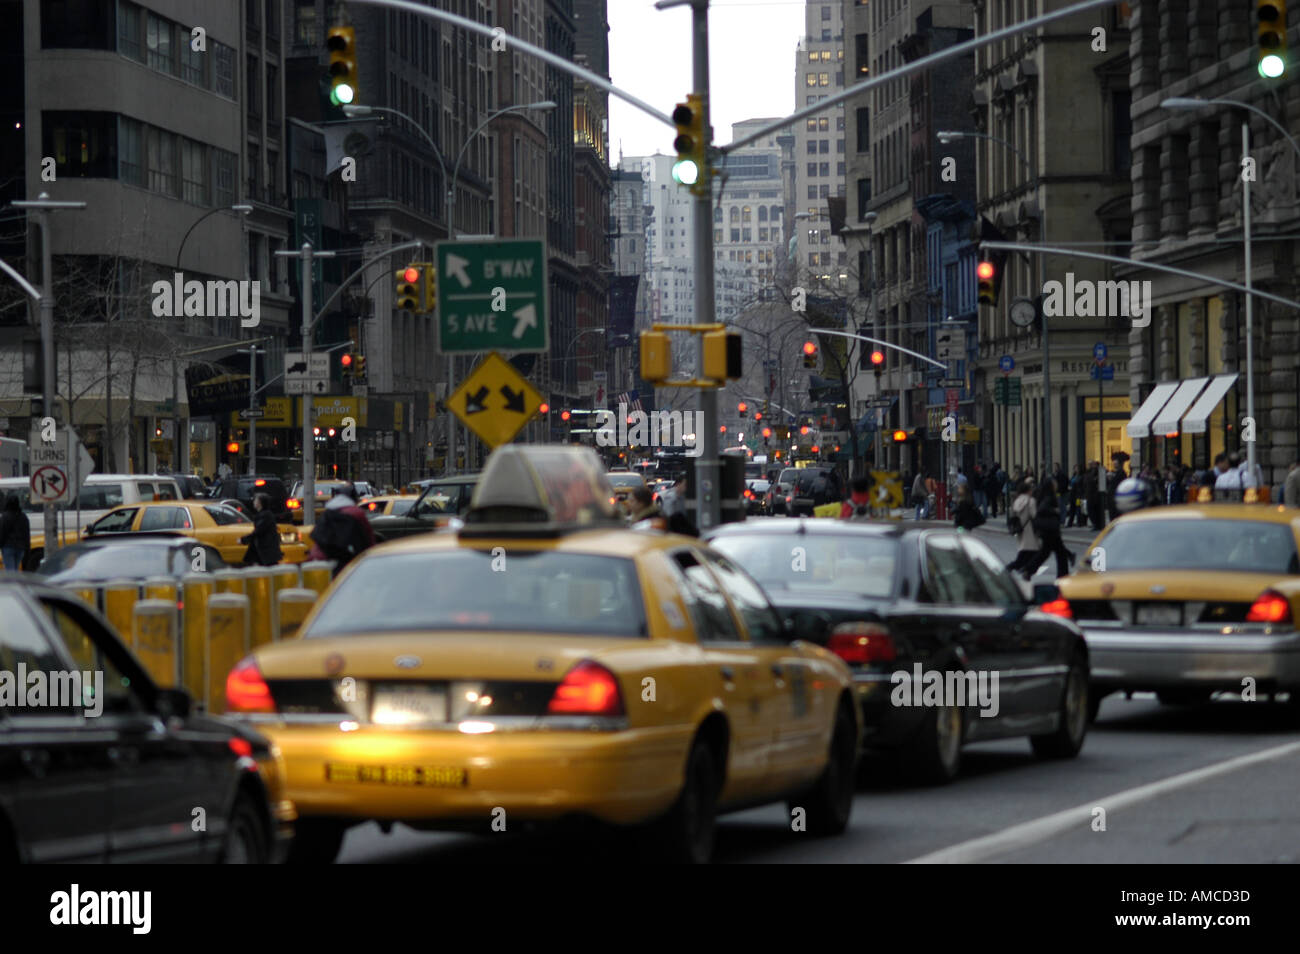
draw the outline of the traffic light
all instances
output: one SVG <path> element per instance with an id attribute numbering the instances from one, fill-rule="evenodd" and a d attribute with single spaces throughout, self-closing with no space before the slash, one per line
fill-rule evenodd
<path id="1" fill-rule="evenodd" d="M 706 147 L 704 131 L 702 97 L 690 93 L 684 103 L 678 103 L 671 117 L 677 128 L 677 135 L 673 143 L 677 158 L 672 170 L 674 181 L 692 188 L 692 192 L 708 180 L 705 175 L 705 155 Z"/>
<path id="2" fill-rule="evenodd" d="M 742 419 L 746 418 L 748 406 L 745 402 L 739 402 L 737 406 L 737 410 L 739 415 Z"/>
<path id="3" fill-rule="evenodd" d="M 358 87 L 355 30 L 349 26 L 336 26 L 329 30 L 326 46 L 330 56 L 329 73 L 331 82 L 330 101 L 335 106 L 347 105 L 356 102 Z"/>
<path id="4" fill-rule="evenodd" d="M 817 353 L 818 349 L 816 343 L 808 341 L 803 344 L 803 364 L 806 369 L 815 369 L 817 366 Z"/>
<path id="5" fill-rule="evenodd" d="M 422 310 L 421 294 L 423 287 L 423 271 L 418 263 L 412 263 L 397 272 L 396 304 L 398 308 L 414 312 Z"/>
<path id="6" fill-rule="evenodd" d="M 538 413 L 544 415 L 548 413 L 550 409 L 548 403 L 543 402 L 543 403 L 539 405 Z"/>
<path id="7" fill-rule="evenodd" d="M 885 357 L 883 351 L 879 350 L 874 350 L 871 354 L 870 358 L 876 379 L 878 382 L 882 373 Z"/>
<path id="8" fill-rule="evenodd" d="M 1287 28 L 1285 0 L 1257 0 L 1258 70 L 1260 76 L 1269 79 L 1276 79 L 1284 74 L 1286 67 Z"/>
<path id="9" fill-rule="evenodd" d="M 733 380 L 743 376 L 743 341 L 739 332 L 711 331 L 703 334 L 703 377 L 716 381 Z"/>
<path id="10" fill-rule="evenodd" d="M 763 420 L 763 412 L 756 411 L 754 415 L 754 420 L 757 422 Z"/>
<path id="11" fill-rule="evenodd" d="M 997 292 L 995 286 L 996 268 L 990 260 L 979 261 L 976 271 L 978 284 L 978 302 L 982 305 L 996 306 L 997 301 Z"/>
<path id="12" fill-rule="evenodd" d="M 241 447 L 240 443 L 237 441 L 231 441 L 226 446 L 227 453 L 234 454 L 239 454 Z"/>
<path id="13" fill-rule="evenodd" d="M 571 419 L 571 412 L 567 409 L 562 411 L 560 416 L 562 421 L 567 422 Z"/>
<path id="14" fill-rule="evenodd" d="M 437 269 L 432 263 L 425 263 L 424 267 L 422 295 L 421 302 L 421 312 L 430 313 L 437 309 Z"/>
<path id="15" fill-rule="evenodd" d="M 358 382 L 364 382 L 367 376 L 366 367 L 366 357 L 362 354 L 355 355 L 352 369 L 354 380 Z"/>

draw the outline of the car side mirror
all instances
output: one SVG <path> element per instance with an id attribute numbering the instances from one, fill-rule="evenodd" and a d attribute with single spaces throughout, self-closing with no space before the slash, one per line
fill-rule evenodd
<path id="1" fill-rule="evenodd" d="M 184 719 L 190 715 L 192 708 L 192 700 L 190 695 L 186 690 L 179 688 L 165 688 L 159 690 L 156 699 L 157 714 L 165 721 L 171 718 Z"/>

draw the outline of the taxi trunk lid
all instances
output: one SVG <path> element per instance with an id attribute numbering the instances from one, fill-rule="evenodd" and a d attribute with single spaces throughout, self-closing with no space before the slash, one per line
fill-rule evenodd
<path id="1" fill-rule="evenodd" d="M 1166 630 L 1181 626 L 1216 626 L 1242 623 L 1259 595 L 1280 582 L 1277 574 L 1220 571 L 1165 571 L 1144 569 L 1129 571 L 1113 571 L 1072 576 L 1060 581 L 1061 596 L 1069 602 L 1075 620 L 1086 627 L 1089 623 L 1106 623 Z"/>

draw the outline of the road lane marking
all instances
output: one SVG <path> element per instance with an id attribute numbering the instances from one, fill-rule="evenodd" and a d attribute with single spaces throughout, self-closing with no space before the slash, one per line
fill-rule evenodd
<path id="1" fill-rule="evenodd" d="M 910 860 L 906 864 L 941 864 L 976 863 L 1026 847 L 1090 823 L 1095 806 L 1102 805 L 1110 813 L 1181 788 L 1261 762 L 1277 759 L 1295 753 L 1300 755 L 1300 742 L 1294 742 L 1234 758 L 1124 791 L 968 841 Z"/>

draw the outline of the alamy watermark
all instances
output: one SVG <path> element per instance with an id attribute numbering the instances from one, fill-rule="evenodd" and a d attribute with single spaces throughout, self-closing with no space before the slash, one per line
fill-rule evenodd
<path id="1" fill-rule="evenodd" d="M 1135 328 L 1143 328 L 1149 326 L 1151 316 L 1152 284 L 1151 280 L 1137 281 L 1109 281 L 1075 280 L 1073 272 L 1066 272 L 1065 282 L 1049 281 L 1043 285 L 1043 312 L 1047 317 L 1130 318 Z"/>
<path id="2" fill-rule="evenodd" d="M 155 317 L 240 317 L 241 327 L 250 328 L 260 325 L 260 281 L 212 280 L 204 282 L 193 279 L 186 281 L 182 272 L 176 272 L 171 282 L 161 279 L 153 283 L 151 291 L 153 295 L 152 312 Z"/>
<path id="3" fill-rule="evenodd" d="M 98 717 L 103 712 L 103 671 L 29 670 L 24 662 L 18 662 L 16 671 L 0 670 L 0 709 L 17 708 L 84 708 L 87 717 Z"/>
<path id="4" fill-rule="evenodd" d="M 891 674 L 890 682 L 894 686 L 890 696 L 891 704 L 897 707 L 963 707 L 979 705 L 981 717 L 996 717 L 1000 710 L 999 691 L 999 673 L 995 671 L 922 671 L 921 663 L 915 663 L 912 672 L 898 670 Z"/>
<path id="5" fill-rule="evenodd" d="M 605 409 L 595 411 L 597 418 L 595 437 L 597 445 L 602 447 L 629 446 L 680 447 L 686 457 L 699 457 L 702 453 L 702 444 L 697 438 L 704 426 L 703 411 L 628 411 L 626 403 L 620 403 L 617 412 Z"/>

